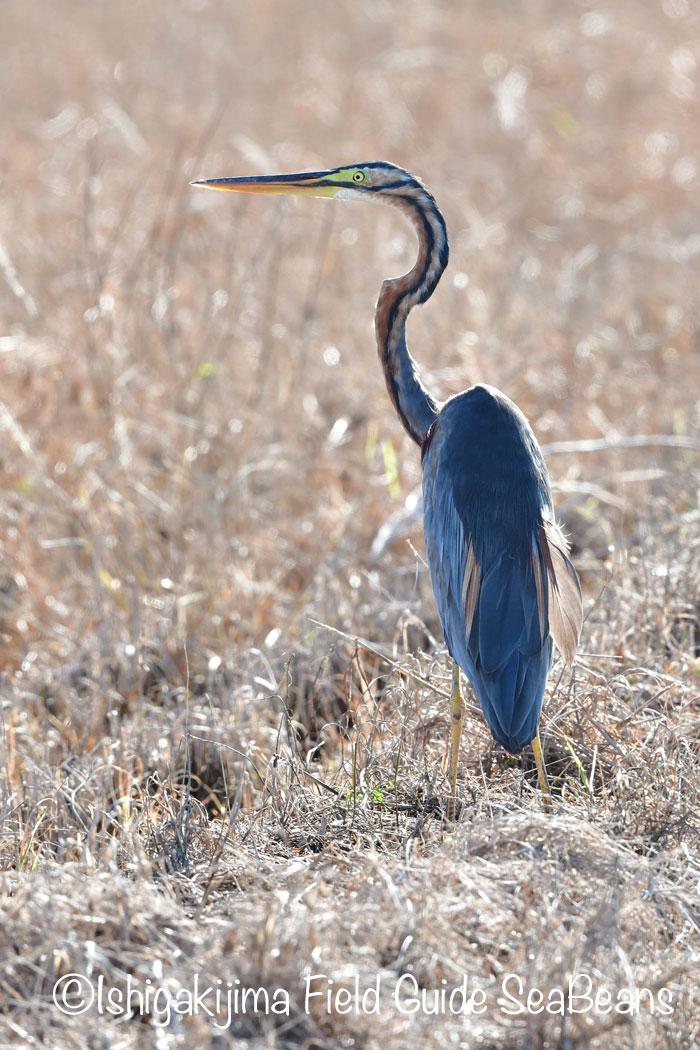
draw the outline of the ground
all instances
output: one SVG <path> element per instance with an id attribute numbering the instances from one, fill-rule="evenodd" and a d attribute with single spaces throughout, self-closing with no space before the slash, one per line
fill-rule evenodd
<path id="1" fill-rule="evenodd" d="M 530 0 L 230 4 L 220 0 L 39 3 L 0 9 L 4 149 L 0 175 L 0 888 L 0 1045 L 39 1047 L 460 1048 L 642 1050 L 699 1046 L 700 618 L 700 231 L 700 10 L 687 0 L 607 5 Z M 526 412 L 547 457 L 556 504 L 583 585 L 585 626 L 574 670 L 555 660 L 541 726 L 555 806 L 545 813 L 530 755 L 513 760 L 493 745 L 472 696 L 461 743 L 459 821 L 444 821 L 450 671 L 423 557 L 420 518 L 410 510 L 420 478 L 419 455 L 393 414 L 373 348 L 372 311 L 381 280 L 413 264 L 413 234 L 391 210 L 323 200 L 240 199 L 189 188 L 191 179 L 312 169 L 383 158 L 410 168 L 436 193 L 451 234 L 451 263 L 435 295 L 409 322 L 409 340 L 429 388 L 442 398 L 483 380 L 503 389 Z"/>

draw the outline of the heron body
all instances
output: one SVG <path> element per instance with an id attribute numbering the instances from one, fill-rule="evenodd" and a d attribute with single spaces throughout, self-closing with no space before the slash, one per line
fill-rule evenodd
<path id="1" fill-rule="evenodd" d="M 454 660 L 450 781 L 453 801 L 456 788 L 457 761 L 463 711 L 459 667 L 465 672 L 477 696 L 494 739 L 513 754 L 532 743 L 543 789 L 546 783 L 539 742 L 538 726 L 554 641 L 568 663 L 573 662 L 582 623 L 581 593 L 577 575 L 568 558 L 567 544 L 555 523 L 546 466 L 526 417 L 504 394 L 486 385 L 476 385 L 440 404 L 426 390 L 406 342 L 406 323 L 410 310 L 430 298 L 448 262 L 448 239 L 444 219 L 432 195 L 412 174 L 383 161 L 305 174 L 205 181 L 194 184 L 241 192 L 284 193 L 375 200 L 396 206 L 413 223 L 418 239 L 418 258 L 409 273 L 383 282 L 375 313 L 377 344 L 389 395 L 404 427 L 422 451 L 425 546 L 436 603 L 449 652 Z"/>
<path id="2" fill-rule="evenodd" d="M 547 676 L 551 665 L 553 617 L 551 613 L 549 563 L 558 556 L 568 584 L 576 589 L 576 576 L 566 557 L 564 543 L 555 525 L 545 463 L 526 418 L 506 396 L 488 386 L 475 386 L 445 403 L 427 440 L 423 457 L 423 495 L 426 550 L 440 619 L 450 653 L 472 683 L 494 738 L 509 752 L 518 753 L 535 738 Z M 568 657 L 576 645 L 572 632 L 560 636 L 560 645 Z"/>

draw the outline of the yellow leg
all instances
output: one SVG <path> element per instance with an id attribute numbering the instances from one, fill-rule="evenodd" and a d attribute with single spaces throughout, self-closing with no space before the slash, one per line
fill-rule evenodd
<path id="1" fill-rule="evenodd" d="M 456 813 L 456 805 L 457 801 L 456 790 L 457 769 L 458 765 L 460 739 L 465 707 L 461 688 L 460 669 L 457 663 L 453 661 L 452 688 L 450 704 L 452 728 L 451 733 L 450 756 L 450 796 L 448 804 L 448 820 L 454 820 Z"/>
<path id="2" fill-rule="evenodd" d="M 542 754 L 539 732 L 537 732 L 536 736 L 531 743 L 537 768 L 539 781 L 543 796 L 544 806 L 545 810 L 550 812 L 552 807 L 551 796 L 547 777 Z"/>

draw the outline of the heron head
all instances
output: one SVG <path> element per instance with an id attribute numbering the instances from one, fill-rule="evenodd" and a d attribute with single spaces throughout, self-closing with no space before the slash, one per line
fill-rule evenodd
<path id="1" fill-rule="evenodd" d="M 198 180 L 191 185 L 236 192 L 287 194 L 327 197 L 385 200 L 389 202 L 408 187 L 418 188 L 421 184 L 405 170 L 388 162 L 375 161 L 367 163 L 315 172 L 292 174 Z"/>

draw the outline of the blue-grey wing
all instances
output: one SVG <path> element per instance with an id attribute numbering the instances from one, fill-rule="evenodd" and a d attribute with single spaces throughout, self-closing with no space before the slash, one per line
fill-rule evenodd
<path id="1" fill-rule="evenodd" d="M 515 470 L 506 495 L 482 467 L 460 468 L 444 435 L 438 434 L 424 461 L 423 498 L 426 551 L 438 610 L 449 651 L 471 680 L 494 738 L 511 752 L 518 752 L 535 737 L 552 653 L 552 637 L 569 663 L 574 658 L 582 620 L 581 594 L 577 576 L 567 556 L 566 542 L 554 522 L 543 463 L 540 475 Z M 527 465 L 541 459 L 538 449 L 527 449 Z"/>

